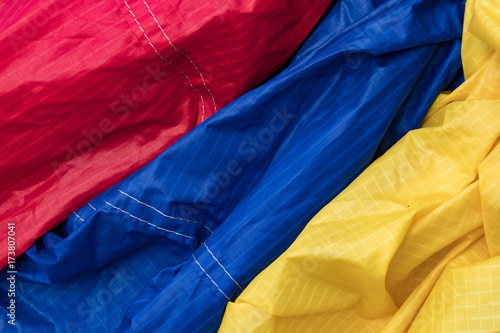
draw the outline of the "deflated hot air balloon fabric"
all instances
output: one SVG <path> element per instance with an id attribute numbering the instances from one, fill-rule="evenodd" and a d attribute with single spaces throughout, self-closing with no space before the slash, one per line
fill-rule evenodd
<path id="1" fill-rule="evenodd" d="M 351 0 L 337 3 L 284 71 L 265 84 L 235 101 L 198 126 L 145 167 L 79 209 L 64 223 L 40 239 L 18 260 L 18 310 L 24 314 L 18 318 L 18 326 L 23 332 L 84 331 L 214 332 L 219 328 L 226 302 L 235 299 L 244 287 L 291 244 L 309 220 L 369 164 L 382 141 L 387 143 L 419 125 L 434 99 L 460 72 L 460 45 L 464 5 L 461 1 L 393 0 L 375 5 L 370 1 Z"/>
<path id="2" fill-rule="evenodd" d="M 220 332 L 500 332 L 500 132 L 500 5 L 494 0 L 478 1 L 468 0 L 465 18 L 462 55 L 466 81 L 452 93 L 443 93 L 432 106 L 421 129 L 411 132 L 357 178 L 351 185 L 315 216 L 288 250 L 253 280 L 235 302 L 228 304 Z"/>
<path id="3" fill-rule="evenodd" d="M 306 37 L 331 1 L 321 0 L 310 3 L 299 0 L 194 2 L 187 0 L 93 0 L 79 1 L 57 0 L 34 0 L 30 1 L 10 1 L 0 7 L 0 106 L 2 144 L 0 148 L 0 220 L 17 223 L 17 254 L 24 252 L 33 242 L 91 199 L 147 163 L 195 126 L 266 78 L 287 60 Z M 0 247 L 7 248 L 7 229 L 2 229 Z M 2 268 L 6 263 L 6 252 L 1 251 Z"/>

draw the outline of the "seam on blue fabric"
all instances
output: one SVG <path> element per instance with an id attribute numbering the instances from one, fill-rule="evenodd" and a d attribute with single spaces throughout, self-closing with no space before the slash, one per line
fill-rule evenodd
<path id="1" fill-rule="evenodd" d="M 88 204 L 95 212 L 96 208 L 94 208 L 89 202 Z"/>
<path id="2" fill-rule="evenodd" d="M 117 207 L 106 201 L 104 201 L 106 204 L 128 215 L 133 218 L 146 223 L 157 228 L 157 229 L 165 231 L 176 234 L 177 235 L 192 239 L 199 241 L 197 238 L 183 234 L 167 229 L 160 227 L 148 221 L 135 216 L 128 212 L 118 207 Z"/>
<path id="3" fill-rule="evenodd" d="M 210 95 L 214 105 L 214 112 L 217 112 L 217 109 L 215 99 L 207 85 L 202 74 L 195 63 L 193 61 L 187 54 L 181 51 L 173 44 L 156 18 L 148 4 L 147 4 L 145 0 L 143 0 L 144 5 L 145 4 L 153 18 L 162 32 L 164 36 L 165 36 L 169 43 L 174 49 L 174 50 L 188 59 L 196 70 L 200 76 L 204 86 L 207 90 Z M 202 119 L 203 122 L 205 115 L 205 110 L 203 110 Z"/>
<path id="4" fill-rule="evenodd" d="M 212 233 L 213 233 L 213 231 L 203 223 L 187 219 L 185 219 L 177 217 L 170 216 L 162 212 L 156 208 L 141 201 L 127 193 L 122 191 L 123 190 L 118 190 L 118 192 L 141 204 L 149 208 L 154 210 L 163 216 L 172 219 L 176 220 L 180 220 L 188 222 L 190 222 L 202 225 Z"/>
<path id="5" fill-rule="evenodd" d="M 225 268 L 214 255 L 211 251 L 206 244 L 207 243 L 203 243 L 203 244 L 206 248 L 213 258 L 219 265 L 230 278 L 240 289 L 241 290 L 243 291 L 243 289 L 238 283 L 230 274 Z"/>
<path id="6" fill-rule="evenodd" d="M 192 256 L 193 258 L 200 268 L 211 281 L 224 296 L 224 297 L 230 301 L 232 300 L 220 289 L 220 288 L 217 284 L 203 268 L 197 260 L 193 253 Z"/>
<path id="7" fill-rule="evenodd" d="M 152 42 L 148 36 L 146 35 L 145 31 L 140 24 L 137 19 L 135 15 L 132 11 L 126 0 L 123 0 L 134 20 L 137 24 L 139 28 L 143 33 L 144 37 L 147 39 L 149 44 L 154 50 L 160 58 L 169 64 L 174 67 L 185 76 L 191 87 L 196 93 L 200 96 L 202 104 L 202 108 L 203 116 L 205 113 L 205 107 L 204 100 L 202 95 L 193 85 L 190 79 L 186 73 L 179 67 L 170 61 L 163 57 L 152 43 Z"/>
<path id="8" fill-rule="evenodd" d="M 79 218 L 82 222 L 84 222 L 86 221 L 75 212 L 72 213 Z"/>

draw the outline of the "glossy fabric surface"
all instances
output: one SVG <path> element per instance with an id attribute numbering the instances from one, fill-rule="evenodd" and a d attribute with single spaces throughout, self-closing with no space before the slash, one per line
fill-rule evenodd
<path id="1" fill-rule="evenodd" d="M 432 106 L 421 129 L 412 131 L 365 171 L 345 190 L 315 216 L 288 250 L 260 274 L 233 303 L 228 304 L 220 332 L 499 332 L 500 328 L 500 131 L 500 7 L 498 2 L 469 0 L 467 4 L 462 51 L 466 82 L 451 93 L 443 93 Z"/>
<path id="2" fill-rule="evenodd" d="M 371 161 L 381 141 L 396 137 L 418 125 L 437 95 L 456 77 L 460 67 L 460 41 L 464 5 L 459 1 L 445 0 L 437 1 L 415 0 L 410 1 L 392 0 L 376 6 L 370 1 L 353 0 L 339 2 L 301 49 L 288 68 L 267 83 L 238 99 L 198 126 L 146 166 L 75 212 L 67 222 L 38 240 L 19 261 L 18 269 L 23 298 L 19 305 L 44 318 L 44 324 L 36 324 L 35 318 L 21 317 L 18 325 L 28 332 L 65 328 L 67 322 L 83 331 L 100 327 L 120 331 L 215 332 L 219 326 L 226 303 L 235 299 L 245 286 L 292 243 L 309 220 L 328 202 L 350 183 Z M 144 266 L 148 266 L 148 275 L 140 273 L 133 290 L 122 289 L 119 294 L 113 292 L 116 272 L 133 267 L 142 273 Z M 148 255 L 151 244 L 163 244 L 161 255 Z M 81 315 L 90 309 L 94 310 L 96 316 Z M 48 303 L 59 311 L 56 316 L 49 309 Z M 394 119 L 412 119 L 397 125 Z M 113 309 L 114 317 L 106 316 L 107 309 Z M 50 293 L 62 296 L 54 299 Z"/>
<path id="3" fill-rule="evenodd" d="M 301 44 L 331 1 L 321 0 L 308 3 L 301 0 L 246 1 L 138 0 L 20 0 L 4 1 L 0 8 L 0 106 L 0 135 L 2 142 L 0 149 L 0 220 L 16 222 L 17 254 L 24 252 L 33 242 L 91 199 L 146 164 L 195 126 L 235 99 L 254 87 L 283 64 Z M 6 248 L 6 229 L 0 231 L 0 246 Z M 1 251 L 0 264 L 4 267 L 7 260 L 5 251 Z"/>

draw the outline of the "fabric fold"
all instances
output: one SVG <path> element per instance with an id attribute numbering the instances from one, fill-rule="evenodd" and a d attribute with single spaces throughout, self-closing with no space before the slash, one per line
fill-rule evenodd
<path id="1" fill-rule="evenodd" d="M 312 219 L 289 249 L 252 281 L 235 302 L 228 303 L 219 332 L 473 332 L 495 332 L 500 329 L 499 312 L 500 283 L 498 250 L 499 236 L 498 203 L 500 199 L 499 183 L 500 169 L 500 105 L 497 93 L 500 81 L 500 60 L 497 43 L 486 37 L 500 25 L 500 20 L 491 21 L 491 17 L 499 17 L 500 8 L 496 2 L 468 0 L 466 9 L 462 55 L 466 81 L 454 91 L 441 94 L 430 109 L 421 129 L 412 131 L 375 162 Z M 488 31 L 477 30 L 489 25 Z M 482 16 L 486 9 L 491 14 Z"/>

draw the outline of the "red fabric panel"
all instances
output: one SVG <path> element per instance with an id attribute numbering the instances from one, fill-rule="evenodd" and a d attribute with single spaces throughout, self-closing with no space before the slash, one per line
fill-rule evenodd
<path id="1" fill-rule="evenodd" d="M 289 57 L 310 31 L 330 1 L 276 0 L 216 0 L 208 1 L 186 0 L 77 0 L 20 0 L 0 5 L 0 111 L 2 144 L 0 148 L 0 220 L 4 222 L 16 221 L 16 256 L 25 251 L 35 240 L 89 200 L 148 162 L 199 123 L 267 77 Z M 1 267 L 7 263 L 7 223 L 0 231 Z"/>

